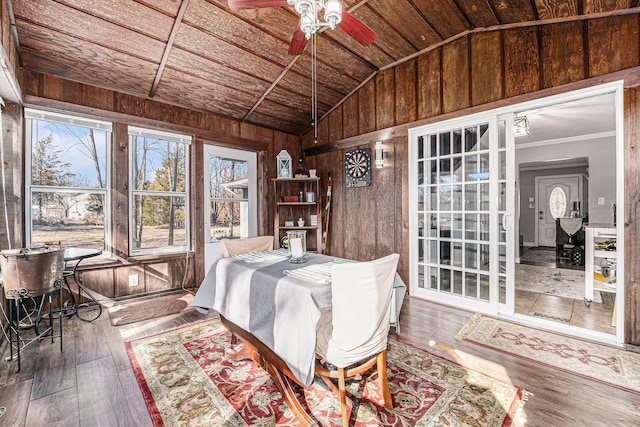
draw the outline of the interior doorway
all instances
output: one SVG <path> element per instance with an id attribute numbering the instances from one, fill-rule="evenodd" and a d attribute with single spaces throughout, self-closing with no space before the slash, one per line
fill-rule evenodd
<path id="1" fill-rule="evenodd" d="M 520 242 L 518 261 L 515 268 L 515 315 L 527 317 L 531 323 L 543 324 L 552 329 L 572 331 L 579 327 L 585 336 L 606 341 L 619 335 L 617 324 L 616 299 L 620 299 L 621 282 L 612 293 L 605 286 L 595 287 L 606 291 L 588 291 L 590 282 L 600 271 L 593 249 L 589 252 L 584 232 L 595 224 L 617 233 L 612 214 L 619 199 L 620 179 L 616 173 L 620 159 L 617 134 L 616 92 L 591 95 L 521 111 L 517 114 L 528 118 L 529 134 L 515 138 L 515 152 L 518 181 L 518 223 Z"/>

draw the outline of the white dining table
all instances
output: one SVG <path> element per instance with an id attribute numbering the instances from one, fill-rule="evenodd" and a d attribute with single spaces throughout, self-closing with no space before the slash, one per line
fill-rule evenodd
<path id="1" fill-rule="evenodd" d="M 191 305 L 203 313 L 213 309 L 238 326 L 250 332 L 285 361 L 300 383 L 307 386 L 313 381 L 315 357 L 316 325 L 322 310 L 331 306 L 331 266 L 336 263 L 347 263 L 352 261 L 315 253 L 306 254 L 307 263 L 291 264 L 286 250 L 271 251 L 240 255 L 219 259 L 213 264 L 202 283 Z M 396 275 L 392 305 L 392 323 L 397 327 L 399 315 L 407 285 Z"/>
<path id="2" fill-rule="evenodd" d="M 331 266 L 336 263 L 347 263 L 353 261 L 312 253 L 306 254 L 306 262 L 302 264 L 290 263 L 287 250 L 276 250 L 220 258 L 214 262 L 198 290 L 191 305 L 202 313 L 212 309 L 220 313 L 222 323 L 233 335 L 241 339 L 245 345 L 237 354 L 231 348 L 227 354 L 236 360 L 251 359 L 269 373 L 295 417 L 305 426 L 317 425 L 295 397 L 291 382 L 306 387 L 313 383 L 314 375 L 316 339 L 316 326 L 322 310 L 331 307 Z M 396 327 L 406 288 L 400 277 L 396 274 L 391 312 L 396 323 Z"/>

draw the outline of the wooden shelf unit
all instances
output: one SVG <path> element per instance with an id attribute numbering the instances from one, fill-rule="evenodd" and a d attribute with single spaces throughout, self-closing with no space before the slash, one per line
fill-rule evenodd
<path id="1" fill-rule="evenodd" d="M 275 202 L 274 231 L 275 247 L 280 247 L 280 240 L 290 230 L 307 230 L 307 239 L 306 243 L 308 252 L 321 252 L 322 236 L 322 213 L 320 197 L 320 180 L 317 176 L 312 178 L 282 178 L 272 179 L 274 186 Z M 304 199 L 309 191 L 314 193 L 314 202 L 300 201 L 284 201 L 284 196 L 300 196 L 301 191 Z M 316 215 L 317 220 L 316 225 L 311 225 L 311 215 Z M 298 226 L 298 219 L 301 218 L 306 222 L 303 227 Z M 293 221 L 294 226 L 286 226 L 284 221 Z"/>
<path id="2" fill-rule="evenodd" d="M 585 303 L 588 307 L 593 299 L 594 291 L 613 293 L 617 293 L 617 283 L 615 279 L 607 283 L 598 280 L 594 278 L 594 273 L 601 273 L 600 264 L 603 259 L 617 260 L 617 250 L 606 250 L 596 249 L 599 243 L 607 241 L 616 240 L 616 229 L 611 226 L 585 226 Z"/>

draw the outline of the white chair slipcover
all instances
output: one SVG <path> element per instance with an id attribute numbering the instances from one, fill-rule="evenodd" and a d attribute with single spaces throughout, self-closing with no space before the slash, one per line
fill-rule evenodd
<path id="1" fill-rule="evenodd" d="M 323 311 L 320 321 L 318 322 L 316 352 L 319 356 L 339 368 L 348 366 L 372 356 L 386 349 L 390 320 L 394 278 L 396 273 L 399 254 L 393 254 L 370 262 L 337 264 L 332 266 L 332 309 Z"/>
<path id="2" fill-rule="evenodd" d="M 224 257 L 228 257 L 234 255 L 247 254 L 245 253 L 268 251 L 273 250 L 273 236 L 261 236 L 245 239 L 222 239 L 220 242 L 223 246 Z"/>

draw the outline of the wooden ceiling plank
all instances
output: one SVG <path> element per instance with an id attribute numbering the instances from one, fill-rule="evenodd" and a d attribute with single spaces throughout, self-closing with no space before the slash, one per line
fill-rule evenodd
<path id="1" fill-rule="evenodd" d="M 189 3 L 189 0 L 182 0 L 180 8 L 176 17 L 174 23 L 171 33 L 168 40 L 153 83 L 149 95 L 150 98 L 153 98 L 165 67 L 179 28 L 181 24 L 184 14 Z"/>
<path id="2" fill-rule="evenodd" d="M 575 16 L 579 14 L 578 7 L 578 0 L 568 0 L 564 1 L 552 0 L 535 0 L 535 5 L 539 19 L 543 20 L 562 17 Z"/>
<path id="3" fill-rule="evenodd" d="M 322 87 L 328 87 L 342 94 L 350 92 L 352 88 L 358 84 L 358 81 L 351 78 L 332 67 L 330 67 L 318 60 L 317 67 L 317 75 L 316 82 Z M 311 70 L 312 68 L 310 55 L 301 55 L 299 60 L 295 63 L 291 70 L 303 76 L 307 76 L 311 77 Z"/>
<path id="4" fill-rule="evenodd" d="M 378 37 L 374 43 L 377 47 L 385 52 L 391 57 L 396 60 L 409 55 L 415 52 L 418 49 L 406 40 L 402 34 L 391 26 L 381 17 L 384 13 L 379 14 L 373 11 L 368 3 L 366 6 L 360 8 L 352 14 L 360 20 L 367 23 L 376 33 Z"/>
<path id="5" fill-rule="evenodd" d="M 470 24 L 475 28 L 486 27 L 500 24 L 493 10 L 486 0 L 454 0 L 455 3 Z"/>
<path id="6" fill-rule="evenodd" d="M 304 95 L 298 95 L 294 97 L 291 92 L 279 85 L 273 89 L 267 98 L 270 101 L 286 107 L 290 105 L 302 111 L 308 110 L 311 105 L 311 93 Z M 336 102 L 327 102 L 319 95 L 317 100 L 318 108 L 325 111 L 331 108 Z"/>
<path id="7" fill-rule="evenodd" d="M 63 55 L 64 52 L 47 51 L 26 46 L 23 48 L 24 58 L 24 69 L 44 74 L 56 76 L 68 80 L 87 84 L 107 89 L 117 87 L 121 92 L 144 97 L 147 91 L 140 87 L 139 79 L 142 77 L 152 79 L 153 70 L 140 69 L 134 61 L 129 62 L 126 70 L 115 67 L 106 70 L 94 61 L 86 62 L 75 62 L 75 65 L 69 65 L 68 57 L 66 62 L 59 61 L 46 63 L 52 53 Z M 47 64 L 46 70 L 41 66 Z"/>
<path id="8" fill-rule="evenodd" d="M 20 27 L 22 22 L 34 24 L 57 32 L 82 41 L 86 44 L 91 43 L 148 60 L 157 62 L 161 56 L 164 48 L 164 43 L 160 41 L 116 25 L 93 16 L 54 2 L 37 2 L 28 1 L 24 2 L 14 2 L 14 11 Z"/>
<path id="9" fill-rule="evenodd" d="M 299 17 L 293 10 L 293 8 L 285 7 L 276 7 L 252 9 L 248 9 L 235 11 L 228 8 L 228 0 L 208 0 L 208 2 L 218 5 L 218 7 L 231 13 L 243 20 L 248 24 L 256 27 L 263 31 L 288 43 L 299 21 Z"/>
<path id="10" fill-rule="evenodd" d="M 504 24 L 532 21 L 536 21 L 536 14 L 529 0 L 510 0 L 508 3 L 503 0 L 488 0 L 501 25 Z"/>
<path id="11" fill-rule="evenodd" d="M 156 10 L 167 14 L 170 16 L 174 17 L 177 15 L 179 8 L 179 4 L 174 0 L 133 0 L 137 3 L 143 4 Z M 103 0 L 92 0 L 95 1 L 105 1 Z M 77 0 L 80 1 L 85 1 L 83 0 Z"/>
<path id="12" fill-rule="evenodd" d="M 393 57 L 379 48 L 376 42 L 368 46 L 363 46 L 340 30 L 334 31 L 327 31 L 322 34 L 323 37 L 327 37 L 334 42 L 342 46 L 367 62 L 373 65 L 374 69 L 378 69 L 385 64 L 393 60 Z M 365 23 L 375 31 L 377 30 L 368 23 Z"/>
<path id="13" fill-rule="evenodd" d="M 465 31 L 471 29 L 471 25 L 466 20 L 464 16 L 455 4 L 450 0 L 411 0 L 414 6 L 425 18 L 433 27 L 442 38 L 446 39 Z"/>
<path id="14" fill-rule="evenodd" d="M 177 70 L 231 89 L 254 94 L 259 93 L 267 89 L 270 83 L 253 75 L 251 75 L 225 67 L 223 65 L 175 47 L 167 62 L 167 67 Z"/>
<path id="15" fill-rule="evenodd" d="M 296 57 L 282 72 L 274 81 L 270 86 L 261 96 L 243 118 L 243 121 L 247 121 L 249 117 L 258 107 L 266 98 L 289 70 L 294 66 L 298 57 Z"/>
<path id="16" fill-rule="evenodd" d="M 382 17 L 391 27 L 405 38 L 415 49 L 420 50 L 428 47 L 432 44 L 441 41 L 440 37 L 407 0 L 396 0 L 397 6 L 390 8 L 388 6 L 388 0 L 369 0 L 368 5 L 375 13 Z"/>
<path id="17" fill-rule="evenodd" d="M 100 46 L 83 43 L 65 34 L 31 24 L 22 23 L 18 30 L 20 39 L 23 40 L 23 58 L 25 68 L 37 69 L 42 72 L 60 76 L 68 75 L 70 79 L 100 87 L 111 88 L 117 88 L 126 87 L 129 93 L 139 96 L 147 96 L 148 88 L 153 80 L 157 66 L 152 62 Z"/>
<path id="18" fill-rule="evenodd" d="M 280 80 L 279 86 L 284 89 L 290 92 L 310 99 L 311 95 L 311 81 L 310 77 L 302 76 L 297 73 L 289 72 L 284 78 Z M 323 90 L 318 95 L 318 100 L 322 99 L 322 101 L 330 105 L 333 105 L 345 96 L 329 87 L 323 87 Z"/>
<path id="19" fill-rule="evenodd" d="M 165 71 L 166 78 L 162 80 L 156 93 L 156 100 L 179 104 L 180 105 L 192 105 L 196 106 L 198 110 L 214 112 L 214 113 L 240 120 L 245 112 L 250 108 L 254 101 L 255 95 L 246 95 L 234 92 L 232 96 L 228 96 L 228 89 L 220 86 L 178 71 L 168 68 Z"/>
<path id="20" fill-rule="evenodd" d="M 340 30 L 329 31 L 322 32 L 317 38 L 317 49 L 318 61 L 325 63 L 330 66 L 339 69 L 344 73 L 348 75 L 357 81 L 360 81 L 377 68 L 372 64 L 329 38 L 324 36 L 329 33 L 338 31 L 341 32 Z M 305 54 L 310 55 L 310 46 L 308 46 Z"/>
<path id="21" fill-rule="evenodd" d="M 169 10 L 161 11 L 147 4 L 141 4 L 140 2 L 128 0 L 56 0 L 57 2 L 75 9 L 100 18 L 104 20 L 125 28 L 132 30 L 157 39 L 166 42 L 170 34 L 178 8 L 170 8 Z M 177 3 L 174 1 L 164 3 L 170 3 L 175 6 Z"/>
<path id="22" fill-rule="evenodd" d="M 183 19 L 183 24 L 178 33 L 174 46 L 190 53 L 201 56 L 206 59 L 253 76 L 259 75 L 258 77 L 270 82 L 279 75 L 283 68 L 283 66 L 275 62 L 253 54 L 226 41 L 211 35 L 202 32 L 193 26 L 186 24 Z"/>
<path id="23" fill-rule="evenodd" d="M 262 31 L 231 13 L 215 5 L 202 0 L 192 0 L 192 5 L 185 15 L 184 21 L 197 28 L 205 31 L 228 42 L 244 49 L 258 56 L 262 55 L 266 59 L 275 60 L 284 67 L 289 63 L 288 43 L 281 40 Z"/>
<path id="24" fill-rule="evenodd" d="M 274 129 L 281 129 L 286 128 L 291 130 L 289 133 L 300 136 L 308 127 L 308 120 L 306 120 L 302 117 L 298 117 L 295 121 L 290 118 L 285 120 L 276 115 L 271 115 L 255 112 L 253 115 L 251 124 L 262 127 Z"/>
<path id="25" fill-rule="evenodd" d="M 584 14 L 589 14 L 613 11 L 618 9 L 622 9 L 631 7 L 631 0 L 583 0 Z"/>

